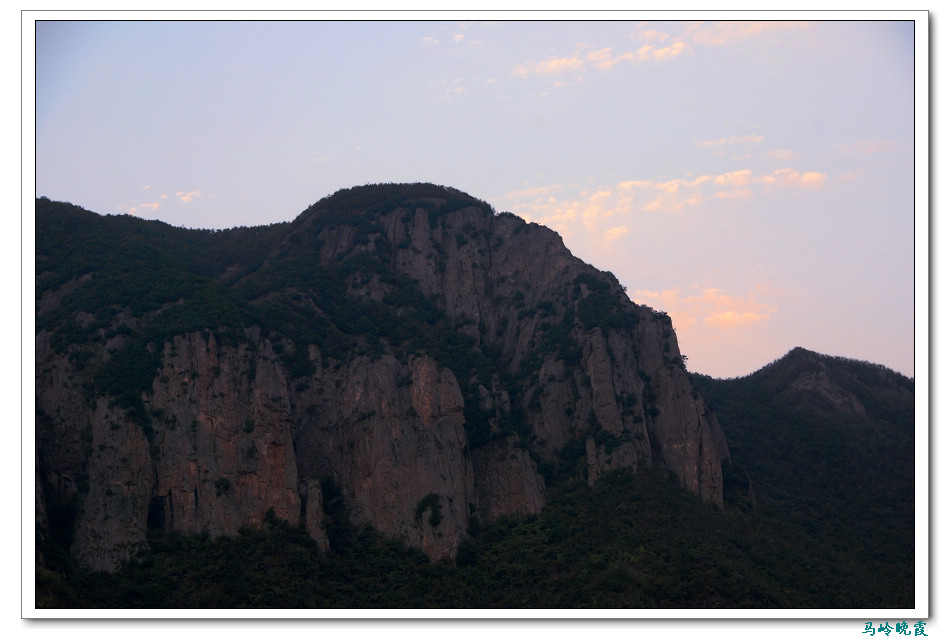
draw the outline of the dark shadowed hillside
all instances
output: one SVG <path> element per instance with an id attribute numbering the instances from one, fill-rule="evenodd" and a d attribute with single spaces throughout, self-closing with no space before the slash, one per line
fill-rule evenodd
<path id="1" fill-rule="evenodd" d="M 908 603 L 913 589 L 914 534 L 915 528 L 914 381 L 880 365 L 823 355 L 798 348 L 748 377 L 721 381 L 693 374 L 694 384 L 709 400 L 723 426 L 734 460 L 724 468 L 726 499 L 755 515 L 795 531 L 799 552 L 817 567 L 833 560 L 836 574 L 852 576 L 861 589 L 882 599 L 900 594 Z"/>

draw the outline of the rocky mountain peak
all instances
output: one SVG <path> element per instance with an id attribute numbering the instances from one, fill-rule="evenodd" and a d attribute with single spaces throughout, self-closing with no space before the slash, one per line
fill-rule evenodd
<path id="1" fill-rule="evenodd" d="M 882 366 L 845 358 L 820 354 L 797 346 L 785 355 L 752 375 L 764 386 L 802 411 L 826 415 L 840 414 L 862 417 L 867 415 L 866 403 L 871 395 L 879 395 L 883 389 L 905 396 L 913 394 L 913 381 Z M 873 394 L 867 390 L 872 387 L 878 389 Z"/>
<path id="2" fill-rule="evenodd" d="M 432 558 L 452 558 L 473 522 L 540 511 L 551 483 L 576 474 L 594 485 L 603 474 L 623 468 L 665 467 L 685 489 L 707 502 L 722 505 L 722 463 L 729 455 L 719 424 L 686 374 L 669 316 L 629 301 L 616 279 L 572 256 L 557 234 L 445 186 L 416 184 L 366 186 L 343 190 L 314 204 L 289 224 L 208 234 L 118 218 L 96 218 L 98 231 L 70 235 L 71 207 L 46 201 L 37 204 L 37 332 L 38 481 L 48 502 L 75 503 L 73 554 L 89 567 L 111 570 L 141 544 L 150 528 L 228 535 L 272 513 L 300 526 L 325 545 L 323 493 L 329 486 L 346 507 L 347 518 L 422 549 Z M 134 240 L 134 272 L 115 253 Z"/>

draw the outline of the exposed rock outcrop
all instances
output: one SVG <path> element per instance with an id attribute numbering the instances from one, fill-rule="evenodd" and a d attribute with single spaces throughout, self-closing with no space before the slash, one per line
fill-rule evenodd
<path id="1" fill-rule="evenodd" d="M 231 287 L 245 310 L 240 323 L 189 329 L 182 318 L 207 323 L 201 300 L 182 300 L 142 313 L 121 302 L 106 322 L 74 292 L 96 283 L 96 271 L 39 291 L 37 351 L 38 480 L 46 493 L 76 500 L 74 555 L 88 568 L 112 570 L 145 540 L 149 528 L 218 535 L 261 523 L 269 512 L 307 530 L 326 549 L 322 486 L 333 485 L 345 501 L 350 519 L 424 550 L 431 558 L 451 560 L 472 521 L 540 512 L 547 487 L 541 468 L 581 468 L 589 484 L 613 469 L 666 466 L 687 490 L 712 503 L 722 505 L 722 462 L 729 454 L 717 422 L 687 378 L 669 317 L 629 301 L 616 279 L 572 257 L 556 233 L 508 214 L 494 214 L 485 204 L 451 190 L 419 185 L 387 188 L 377 200 L 371 187 L 343 192 L 313 206 L 262 248 L 260 262 L 230 264 L 212 279 L 215 287 Z M 116 378 L 101 374 L 135 345 L 139 359 L 156 362 L 150 383 L 118 398 Z M 98 332 L 94 339 L 68 344 L 61 324 Z M 161 323 L 166 316 L 177 317 L 174 331 Z"/>

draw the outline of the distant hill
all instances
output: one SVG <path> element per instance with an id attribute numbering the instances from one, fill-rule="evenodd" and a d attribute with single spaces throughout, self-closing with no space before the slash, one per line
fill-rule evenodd
<path id="1" fill-rule="evenodd" d="M 797 347 L 780 359 L 741 379 L 719 380 L 693 374 L 692 380 L 716 413 L 730 447 L 733 463 L 725 467 L 725 499 L 755 516 L 769 518 L 799 532 L 801 553 L 816 566 L 835 556 L 838 574 L 851 574 L 862 589 L 912 601 L 915 517 L 915 434 L 914 381 L 881 365 L 819 354 Z"/>
<path id="2" fill-rule="evenodd" d="M 555 233 L 451 188 L 428 184 L 381 184 L 345 189 L 314 204 L 290 223 L 217 231 L 188 230 L 126 216 L 102 216 L 43 198 L 37 199 L 36 288 L 37 597 L 48 606 L 443 606 L 816 607 L 907 606 L 913 595 L 913 382 L 880 367 L 797 351 L 745 379 L 717 380 L 687 373 L 668 315 L 631 302 L 615 278 L 573 257 Z M 892 571 L 889 590 L 865 582 L 881 568 Z M 885 526 L 859 522 L 865 516 L 890 518 Z"/>

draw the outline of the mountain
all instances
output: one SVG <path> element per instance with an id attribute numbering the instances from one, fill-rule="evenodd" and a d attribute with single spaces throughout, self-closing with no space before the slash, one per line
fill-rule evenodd
<path id="1" fill-rule="evenodd" d="M 215 231 L 181 229 L 128 216 L 101 216 L 64 203 L 37 199 L 36 302 L 36 606 L 40 607 L 157 608 L 299 607 L 602 608 L 911 608 L 915 604 L 914 381 L 881 366 L 797 349 L 748 377 L 723 380 L 685 371 L 668 316 L 630 302 L 615 279 L 572 257 L 557 235 L 453 189 L 417 183 L 348 188 L 316 203 L 290 223 Z"/>
<path id="2" fill-rule="evenodd" d="M 40 566 L 73 561 L 87 571 L 115 571 L 146 548 L 155 533 L 229 535 L 279 520 L 304 531 L 320 553 L 332 552 L 332 531 L 348 525 L 367 527 L 437 559 L 453 560 L 480 528 L 502 520 L 541 514 L 552 486 L 577 477 L 590 487 L 618 470 L 668 472 L 681 489 L 716 509 L 723 509 L 723 463 L 730 460 L 726 437 L 683 364 L 669 316 L 631 302 L 615 278 L 573 257 L 557 234 L 451 188 L 428 184 L 383 184 L 344 189 L 312 205 L 291 223 L 216 231 L 180 229 L 127 216 L 102 216 L 40 197 L 36 203 L 36 509 Z"/>
<path id="3" fill-rule="evenodd" d="M 785 539 L 781 553 L 795 558 L 786 577 L 830 607 L 913 607 L 916 525 L 926 525 L 915 520 L 915 417 L 914 380 L 878 364 L 819 354 L 799 347 L 749 376 L 722 381 L 691 373 L 691 379 L 717 414 L 733 457 L 724 467 L 724 500 L 762 523 L 775 539 Z"/>

